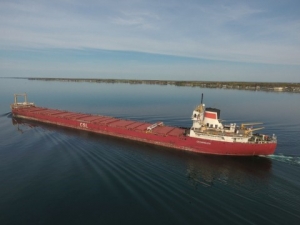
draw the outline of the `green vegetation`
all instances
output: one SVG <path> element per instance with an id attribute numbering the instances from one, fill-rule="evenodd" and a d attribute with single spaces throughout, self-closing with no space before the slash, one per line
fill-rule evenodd
<path id="1" fill-rule="evenodd" d="M 144 80 L 122 79 L 103 79 L 71 78 L 26 78 L 24 79 L 33 80 L 51 81 L 74 82 L 82 82 L 105 83 L 122 83 L 135 84 L 168 85 L 183 86 L 194 87 L 211 88 L 234 89 L 244 90 L 263 91 L 290 92 L 295 92 L 300 93 L 300 83 L 287 83 L 273 82 L 269 83 L 263 82 L 239 82 L 231 81 L 227 82 L 221 81 L 183 81 L 161 80 Z"/>

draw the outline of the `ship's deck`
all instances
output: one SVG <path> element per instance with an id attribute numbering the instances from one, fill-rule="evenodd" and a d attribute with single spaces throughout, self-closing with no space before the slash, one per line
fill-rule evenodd
<path id="1" fill-rule="evenodd" d="M 147 132 L 147 128 L 152 125 L 151 123 L 136 121 L 121 119 L 107 116 L 99 115 L 86 114 L 82 113 L 77 113 L 61 110 L 44 108 L 40 107 L 24 107 L 16 109 L 20 114 L 21 112 L 28 113 L 34 115 L 40 115 L 47 116 L 52 118 L 73 120 L 76 121 L 89 124 L 105 126 L 129 130 L 133 130 L 141 132 Z M 151 129 L 151 133 L 156 135 L 167 136 L 172 136 L 179 137 L 184 135 L 185 130 L 181 128 L 168 126 L 157 126 Z"/>

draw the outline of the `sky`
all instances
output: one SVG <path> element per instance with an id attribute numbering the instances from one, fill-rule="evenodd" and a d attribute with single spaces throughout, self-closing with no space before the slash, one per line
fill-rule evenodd
<path id="1" fill-rule="evenodd" d="M 300 0 L 154 0 L 18 0 L 0 0 L 0 77 L 47 77 L 141 79 L 221 81 L 300 82 Z"/>

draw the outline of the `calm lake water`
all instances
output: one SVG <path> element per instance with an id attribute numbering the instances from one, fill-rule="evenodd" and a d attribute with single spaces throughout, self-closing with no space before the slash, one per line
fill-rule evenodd
<path id="1" fill-rule="evenodd" d="M 300 94 L 261 92 L 149 85 L 109 84 L 30 81 L 21 79 L 0 79 L 0 224 L 162 224 L 300 224 L 300 103 Z M 229 122 L 264 122 L 264 133 L 276 134 L 278 138 L 278 146 L 273 156 L 242 158 L 203 155 L 185 152 L 99 135 L 37 123 L 16 123 L 11 116 L 9 104 L 13 102 L 13 94 L 27 92 L 29 100 L 40 106 L 86 113 L 99 114 L 150 122 L 163 121 L 167 125 L 190 127 L 191 123 L 190 117 L 195 106 L 200 103 L 202 92 L 206 106 L 221 108 L 221 118 Z"/>

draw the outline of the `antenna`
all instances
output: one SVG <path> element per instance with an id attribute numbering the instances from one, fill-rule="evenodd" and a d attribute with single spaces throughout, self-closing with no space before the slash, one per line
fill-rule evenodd
<path id="1" fill-rule="evenodd" d="M 203 94 L 202 92 L 201 101 L 201 105 L 203 102 Z"/>

